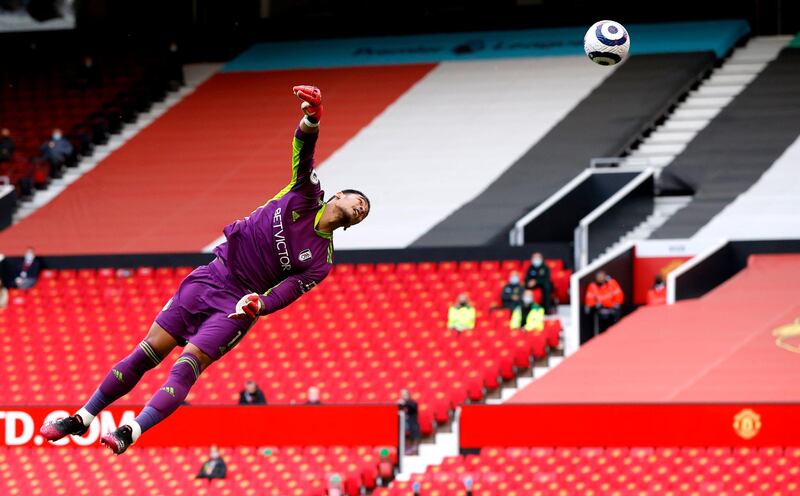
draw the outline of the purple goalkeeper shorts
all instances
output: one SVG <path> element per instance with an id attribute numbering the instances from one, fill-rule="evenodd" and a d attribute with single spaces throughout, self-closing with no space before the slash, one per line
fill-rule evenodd
<path id="1" fill-rule="evenodd" d="M 156 318 L 156 323 L 164 329 L 180 343 L 191 343 L 215 360 L 237 345 L 257 320 L 235 320 L 227 318 L 228 314 L 233 313 L 240 298 L 250 292 L 240 286 L 227 271 L 222 262 L 217 259 L 210 264 L 198 267 L 183 280 L 175 294 L 167 303 Z"/>

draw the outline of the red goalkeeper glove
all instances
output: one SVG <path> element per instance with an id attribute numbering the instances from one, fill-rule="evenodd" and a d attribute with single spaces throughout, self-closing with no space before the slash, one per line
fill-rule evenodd
<path id="1" fill-rule="evenodd" d="M 293 87 L 293 93 L 302 100 L 301 109 L 305 115 L 306 124 L 312 127 L 318 126 L 322 116 L 323 111 L 321 91 L 317 87 L 309 85 L 299 85 Z"/>
<path id="2" fill-rule="evenodd" d="M 236 311 L 228 315 L 228 318 L 237 320 L 252 319 L 260 315 L 263 310 L 263 303 L 260 298 L 255 292 L 244 296 L 240 299 L 236 306 Z"/>

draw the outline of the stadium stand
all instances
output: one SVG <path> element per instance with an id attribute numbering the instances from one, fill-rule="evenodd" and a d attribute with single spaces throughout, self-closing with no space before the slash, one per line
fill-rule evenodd
<path id="1" fill-rule="evenodd" d="M 323 403 L 395 403 L 401 388 L 409 388 L 420 404 L 420 423 L 424 436 L 432 433 L 436 425 L 449 422 L 453 408 L 467 401 L 480 402 L 503 381 L 513 380 L 518 370 L 530 368 L 533 359 L 559 345 L 560 322 L 548 319 L 544 332 L 527 334 L 508 329 L 508 312 L 488 312 L 490 305 L 496 303 L 509 270 L 523 270 L 527 262 L 505 261 L 378 264 L 339 264 L 324 283 L 295 304 L 273 316 L 260 320 L 236 350 L 237 360 L 222 360 L 207 370 L 187 399 L 192 404 L 236 404 L 240 387 L 247 378 L 257 381 L 270 404 L 301 403 L 309 386 L 320 387 Z M 142 268 L 127 278 L 119 278 L 113 269 L 44 271 L 38 285 L 28 292 L 12 291 L 9 308 L 0 314 L 0 333 L 3 351 L 14 359 L 0 378 L 0 393 L 8 404 L 62 404 L 76 398 L 88 397 L 110 367 L 141 340 L 155 316 L 191 268 Z M 479 312 L 475 331 L 459 336 L 446 331 L 447 309 L 459 292 L 468 291 Z M 143 404 L 168 373 L 168 366 L 150 372 L 121 404 Z M 550 261 L 558 293 L 565 293 L 570 273 L 557 261 Z M 96 313 L 101 300 L 117 304 L 120 311 L 110 314 Z M 66 367 L 76 379 L 67 383 L 49 379 Z M 35 384 L 32 393 L 19 385 L 22 376 Z"/>
<path id="2" fill-rule="evenodd" d="M 505 240 L 513 223 L 551 195 L 589 165 L 591 158 L 617 156 L 638 139 L 643 131 L 652 125 L 714 65 L 715 58 L 711 52 L 633 56 L 581 101 L 540 140 L 474 199 L 453 213 L 415 241 L 412 246 L 482 245 Z M 661 83 L 654 87 L 652 80 L 657 80 Z"/>
<path id="3" fill-rule="evenodd" d="M 370 223 L 348 234 L 337 246 L 348 248 L 398 247 L 412 244 L 425 232 L 462 205 L 468 202 L 504 173 L 514 161 L 569 114 L 573 107 L 608 77 L 609 71 L 598 71 L 579 57 L 541 57 L 518 60 L 443 62 L 438 66 L 325 163 L 322 170 L 325 178 L 332 178 L 337 185 L 363 184 L 363 191 L 369 191 L 377 208 L 371 214 Z M 480 244 L 479 232 L 490 225 L 485 217 L 508 215 L 504 210 L 486 210 L 481 217 L 472 219 L 470 245 Z M 363 171 L 378 168 L 382 174 L 366 176 Z M 452 239 L 451 246 L 461 239 Z"/>
<path id="4" fill-rule="evenodd" d="M 668 239 L 691 237 L 738 196 L 749 188 L 785 151 L 796 139 L 800 130 L 800 114 L 794 110 L 800 106 L 800 71 L 796 70 L 800 59 L 800 48 L 785 48 L 748 86 L 703 129 L 678 157 L 662 171 L 661 189 L 667 193 L 686 193 L 694 195 L 691 203 L 671 218 L 650 237 Z"/>
<path id="5" fill-rule="evenodd" d="M 800 238 L 800 218 L 795 209 L 800 203 L 796 186 L 800 180 L 800 136 L 794 142 L 753 185 L 724 208 L 720 213 L 715 216 L 693 236 L 694 240 L 707 240 L 711 242 L 721 238 L 747 239 Z"/>
<path id="6" fill-rule="evenodd" d="M 530 30 L 508 33 L 477 33 L 395 38 L 339 40 L 312 46 L 302 42 L 259 45 L 229 63 L 226 68 L 37 212 L 0 234 L 0 250 L 14 256 L 31 243 L 43 254 L 189 252 L 212 247 L 225 224 L 250 212 L 286 184 L 287 140 L 295 120 L 291 100 L 284 97 L 285 88 L 308 78 L 326 90 L 326 121 L 319 153 L 320 176 L 327 191 L 356 186 L 373 196 L 377 206 L 370 221 L 336 242 L 339 248 L 405 247 L 411 244 L 444 246 L 443 238 L 462 245 L 484 244 L 583 169 L 594 156 L 612 154 L 638 137 L 644 127 L 658 119 L 685 87 L 693 83 L 721 56 L 749 29 L 742 20 L 634 26 L 639 54 L 614 71 L 587 64 L 571 40 L 582 34 L 579 29 Z M 469 51 L 463 47 L 475 37 L 493 46 L 492 50 Z M 515 206 L 498 208 L 497 197 L 488 194 L 511 184 L 502 194 Z M 486 205 L 481 222 L 455 223 L 459 219 L 475 219 L 471 208 Z M 453 237 L 466 227 L 490 226 L 477 235 Z M 442 115 L 454 124 L 447 140 L 442 138 Z M 680 32 L 682 44 L 663 44 L 663 36 Z M 408 50 L 411 45 L 433 43 L 432 52 Z M 219 200 L 210 212 L 203 198 L 212 194 Z M 443 233 L 437 240 L 421 235 L 430 230 Z M 113 221 L 95 213 L 114 209 Z M 423 201 L 409 201 L 403 191 L 411 191 Z M 531 160 L 548 163 L 528 171 Z M 240 177 L 258 177 L 262 180 L 241 182 Z M 552 36 L 561 37 L 563 45 L 553 44 Z M 553 154 L 551 145 L 566 147 Z M 581 149 L 581 155 L 563 155 Z M 653 88 L 652 79 L 664 82 Z M 138 175 L 129 174 L 135 163 Z M 588 104 L 601 98 L 597 107 Z M 533 176 L 533 186 L 524 185 Z"/>
<path id="7" fill-rule="evenodd" d="M 480 454 L 446 458 L 441 465 L 430 467 L 425 474 L 413 476 L 410 481 L 396 482 L 389 488 L 377 488 L 373 496 L 402 496 L 414 494 L 412 487 L 417 482 L 420 486 L 419 495 L 466 496 L 464 479 L 472 480 L 472 496 L 528 496 L 554 494 L 792 494 L 800 490 L 800 448 L 769 447 L 760 449 L 719 447 L 697 448 L 671 448 L 633 447 L 629 448 L 571 447 L 497 447 L 481 449 Z"/>
<path id="8" fill-rule="evenodd" d="M 131 121 L 137 113 L 144 111 L 155 101 L 160 100 L 166 94 L 167 82 L 161 74 L 159 60 L 154 57 L 117 56 L 94 57 L 94 73 L 90 78 L 81 73 L 81 67 L 77 60 L 61 56 L 39 60 L 8 61 L 0 69 L 0 84 L 4 90 L 0 94 L 0 127 L 9 128 L 16 147 L 12 162 L 0 163 L 0 175 L 7 175 L 19 191 L 22 179 L 32 179 L 36 187 L 45 188 L 52 172 L 46 162 L 33 163 L 32 159 L 41 155 L 39 148 L 50 136 L 53 128 L 62 128 L 65 137 L 71 141 L 79 155 L 89 155 L 94 146 L 105 142 L 110 134 L 118 131 L 123 123 Z"/>
<path id="9" fill-rule="evenodd" d="M 208 495 L 225 495 L 324 496 L 330 475 L 339 474 L 343 482 L 345 495 L 354 496 L 376 488 L 380 447 L 323 447 L 319 446 L 268 448 L 242 446 L 235 448 L 221 448 L 221 455 L 227 466 L 227 478 L 210 481 L 195 478 L 208 452 L 208 447 L 139 448 L 119 458 L 109 457 L 107 451 L 97 448 L 61 448 L 56 452 L 35 447 L 0 447 L 0 492 L 9 496 L 38 495 L 139 495 L 143 494 Z M 142 477 L 130 477 L 133 473 L 148 474 Z"/>
<path id="10" fill-rule="evenodd" d="M 297 106 L 288 91 L 298 81 L 313 80 L 326 91 L 326 122 L 316 159 L 321 162 L 369 122 L 388 105 L 432 68 L 429 64 L 370 69 L 258 72 L 217 74 L 73 184 L 52 201 L 16 225 L 0 233 L 0 248 L 5 254 L 21 253 L 28 244 L 35 245 L 41 254 L 196 252 L 219 236 L 223 226 L 246 215 L 269 199 L 289 182 L 291 176 L 289 164 L 292 132 L 297 123 Z M 216 197 L 214 210 L 206 208 L 209 195 Z M 115 216 L 101 216 L 96 213 L 113 209 Z M 322 176 L 322 184 L 330 194 L 331 190 Z M 368 78 L 371 85 L 359 84 Z M 242 181 L 243 176 L 258 179 Z"/>
<path id="11" fill-rule="evenodd" d="M 510 403 L 616 403 L 645 402 L 661 404 L 675 402 L 717 403 L 732 402 L 792 402 L 800 398 L 800 385 L 793 379 L 797 356 L 777 346 L 772 333 L 775 328 L 794 321 L 800 313 L 800 305 L 797 300 L 796 280 L 800 270 L 800 258 L 796 255 L 752 255 L 746 268 L 702 298 L 682 301 L 674 305 L 640 308 L 603 334 L 593 339 L 560 365 L 510 399 Z"/>

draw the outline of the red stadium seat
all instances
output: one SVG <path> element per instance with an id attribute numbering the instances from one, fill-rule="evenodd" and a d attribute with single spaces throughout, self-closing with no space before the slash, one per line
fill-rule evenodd
<path id="1" fill-rule="evenodd" d="M 531 356 L 539 358 L 558 343 L 559 321 L 547 320 L 543 337 L 509 330 L 507 312 L 487 312 L 503 283 L 504 275 L 490 289 L 491 299 L 474 297 L 478 310 L 478 327 L 459 336 L 446 329 L 446 313 L 457 291 L 450 289 L 453 282 L 476 277 L 470 284 L 475 286 L 495 272 L 520 265 L 519 261 L 471 262 L 336 264 L 332 277 L 293 305 L 260 321 L 231 354 L 236 357 L 222 360 L 206 371 L 188 400 L 194 404 L 232 404 L 245 379 L 255 379 L 271 404 L 302 402 L 309 386 L 320 387 L 324 403 L 394 403 L 401 388 L 411 389 L 419 402 L 422 434 L 433 434 L 434 423 L 447 423 L 454 409 L 466 401 L 483 401 L 484 395 L 529 366 Z M 40 343 L 74 343 L 60 349 L 62 362 L 77 369 L 77 364 L 91 356 L 91 370 L 86 369 L 86 377 L 64 385 L 47 366 L 53 348 L 39 347 L 24 353 L 8 353 L 9 364 L 28 374 L 30 366 L 41 371 L 37 395 L 25 395 L 12 391 L 18 375 L 0 375 L 0 389 L 8 406 L 23 403 L 37 405 L 60 403 L 59 398 L 88 398 L 105 372 L 145 335 L 154 318 L 191 268 L 163 268 L 141 267 L 128 276 L 118 276 L 115 269 L 46 271 L 33 292 L 10 291 L 11 303 L 0 315 L 0 326 L 14 328 Z M 119 404 L 143 404 L 165 377 L 169 367 L 161 365 Z M 116 302 L 121 310 L 114 315 L 93 311 L 104 300 Z M 58 309 L 49 314 L 39 302 L 50 297 Z M 164 361 L 171 364 L 179 351 Z"/>

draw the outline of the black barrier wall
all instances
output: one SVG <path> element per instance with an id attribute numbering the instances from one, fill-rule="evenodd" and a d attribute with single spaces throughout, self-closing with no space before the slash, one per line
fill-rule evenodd
<path id="1" fill-rule="evenodd" d="M 578 285 L 581 311 L 578 324 L 579 328 L 580 344 L 582 345 L 595 336 L 596 330 L 593 316 L 585 311 L 583 304 L 587 288 L 594 278 L 595 274 L 598 270 L 603 270 L 618 282 L 625 296 L 624 303 L 622 307 L 622 316 L 626 315 L 634 309 L 632 298 L 633 292 L 633 270 L 635 254 L 635 249 L 631 247 L 604 263 L 597 266 L 590 272 L 584 276 L 579 278 Z"/>
<path id="2" fill-rule="evenodd" d="M 653 213 L 655 193 L 655 178 L 651 173 L 646 179 L 632 189 L 622 198 L 588 225 L 588 259 L 592 260 L 600 255 L 624 235 L 637 226 Z"/>
<path id="3" fill-rule="evenodd" d="M 691 268 L 676 277 L 675 301 L 700 297 L 726 281 L 732 277 L 747 266 L 748 256 L 756 254 L 800 253 L 800 240 L 755 240 L 751 241 L 730 241 Z"/>
<path id="4" fill-rule="evenodd" d="M 573 242 L 574 230 L 580 220 L 612 196 L 638 174 L 634 172 L 618 172 L 597 170 L 525 226 L 524 231 L 525 242 L 530 243 L 550 241 L 560 241 L 569 243 Z"/>
<path id="5" fill-rule="evenodd" d="M 334 263 L 389 263 L 412 262 L 468 261 L 528 259 L 534 251 L 540 251 L 545 258 L 562 259 L 566 267 L 572 268 L 572 254 L 570 246 L 565 243 L 537 243 L 520 247 L 500 246 L 496 247 L 456 248 L 422 248 L 375 250 L 344 250 L 334 253 Z M 153 267 L 170 267 L 189 266 L 193 267 L 209 263 L 215 257 L 212 253 L 179 253 L 173 254 L 92 255 L 80 256 L 42 256 L 43 268 L 58 269 L 102 268 L 124 268 L 148 266 Z M 9 257 L 2 262 L 4 281 L 21 264 L 21 257 Z"/>
<path id="6" fill-rule="evenodd" d="M 14 214 L 17 208 L 17 196 L 14 188 L 12 188 L 5 194 L 0 195 L 0 230 L 4 229 L 12 224 Z"/>

